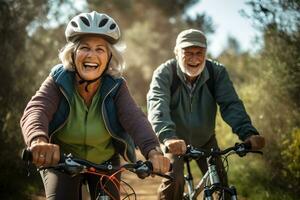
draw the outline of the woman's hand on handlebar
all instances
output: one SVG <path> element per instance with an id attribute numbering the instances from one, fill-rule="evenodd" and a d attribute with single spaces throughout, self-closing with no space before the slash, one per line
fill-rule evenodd
<path id="1" fill-rule="evenodd" d="M 153 171 L 155 173 L 159 173 L 163 174 L 167 173 L 170 169 L 170 160 L 168 158 L 164 157 L 162 152 L 158 152 L 157 150 L 153 149 L 148 154 L 149 161 L 152 163 Z"/>
<path id="2" fill-rule="evenodd" d="M 47 139 L 43 137 L 36 137 L 38 138 L 34 138 L 31 143 L 29 148 L 32 153 L 32 163 L 34 164 L 38 167 L 45 166 L 50 166 L 58 164 L 60 157 L 60 150 L 58 145 L 48 143 Z"/>
<path id="3" fill-rule="evenodd" d="M 186 151 L 187 150 L 185 141 L 180 139 L 169 139 L 165 141 L 164 144 L 168 150 L 168 153 L 171 153 L 175 155 L 183 155 Z"/>

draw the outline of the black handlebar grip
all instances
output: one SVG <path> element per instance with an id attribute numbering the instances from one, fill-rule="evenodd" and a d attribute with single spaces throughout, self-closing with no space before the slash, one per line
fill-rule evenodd
<path id="1" fill-rule="evenodd" d="M 166 146 L 162 147 L 165 148 L 163 150 L 165 153 L 169 153 L 169 148 Z"/>
<path id="2" fill-rule="evenodd" d="M 31 151 L 27 149 L 23 149 L 21 153 L 21 157 L 23 161 L 27 161 L 32 162 L 33 158 L 32 153 Z"/>
<path id="3" fill-rule="evenodd" d="M 246 150 L 251 150 L 252 147 L 250 142 L 246 142 L 245 141 L 244 146 Z"/>
<path id="4" fill-rule="evenodd" d="M 153 171 L 153 166 L 151 162 L 149 161 L 145 161 L 144 164 L 148 167 L 150 171 Z"/>

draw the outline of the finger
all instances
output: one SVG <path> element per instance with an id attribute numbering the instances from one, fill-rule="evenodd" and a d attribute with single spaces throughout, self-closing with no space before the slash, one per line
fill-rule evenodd
<path id="1" fill-rule="evenodd" d="M 172 169 L 171 164 L 171 163 L 169 159 L 168 158 L 164 159 L 166 160 L 166 164 L 167 172 L 171 171 L 171 167 Z"/>
<path id="2" fill-rule="evenodd" d="M 52 150 L 49 150 L 46 154 L 45 161 L 44 165 L 47 166 L 51 165 L 52 161 L 53 154 Z"/>
<path id="3" fill-rule="evenodd" d="M 159 160 L 157 159 L 155 159 L 154 164 L 155 167 L 153 167 L 153 172 L 158 173 L 161 171 L 160 162 L 156 162 Z"/>
<path id="4" fill-rule="evenodd" d="M 44 152 L 40 152 L 38 156 L 37 163 L 38 166 L 43 166 L 45 164 L 46 158 L 46 153 Z"/>
<path id="5" fill-rule="evenodd" d="M 60 158 L 60 149 L 58 145 L 54 145 L 53 148 L 52 165 L 53 164 L 57 164 L 59 162 Z"/>
<path id="6" fill-rule="evenodd" d="M 31 151 L 32 153 L 32 162 L 33 164 L 37 164 L 39 153 L 36 151 Z"/>
<path id="7" fill-rule="evenodd" d="M 168 170 L 168 166 L 169 168 L 168 163 L 169 163 L 168 159 L 162 156 L 161 156 L 159 160 L 158 161 L 159 167 L 158 171 L 159 173 L 163 173 L 163 174 L 167 172 Z"/>
<path id="8" fill-rule="evenodd" d="M 183 144 L 183 148 L 184 154 L 186 152 L 187 148 L 185 142 Z"/>
<path id="9" fill-rule="evenodd" d="M 41 146 L 37 145 L 32 145 L 34 146 L 30 147 L 30 151 L 32 152 L 33 160 L 32 162 L 35 164 L 39 164 L 40 163 L 39 158 L 40 160 L 39 156 L 41 151 Z"/>
<path id="10" fill-rule="evenodd" d="M 160 173 L 164 173 L 163 174 L 167 172 L 167 166 L 164 158 L 161 162 L 162 164 L 161 163 L 161 168 Z"/>
<path id="11" fill-rule="evenodd" d="M 164 160 L 163 158 L 165 157 L 161 156 L 157 156 L 156 158 L 152 160 L 153 170 L 154 173 L 163 173 L 164 171 Z"/>

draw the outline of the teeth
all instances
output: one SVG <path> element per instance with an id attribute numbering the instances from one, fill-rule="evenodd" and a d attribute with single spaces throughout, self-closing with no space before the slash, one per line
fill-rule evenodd
<path id="1" fill-rule="evenodd" d="M 87 68 L 88 67 L 96 69 L 98 66 L 98 64 L 94 63 L 83 63 L 84 67 Z"/>
<path id="2" fill-rule="evenodd" d="M 99 64 L 93 63 L 84 63 L 85 66 L 97 67 L 98 65 Z"/>

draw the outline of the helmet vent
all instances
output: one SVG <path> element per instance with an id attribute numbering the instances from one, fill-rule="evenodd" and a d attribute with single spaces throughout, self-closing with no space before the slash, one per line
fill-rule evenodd
<path id="1" fill-rule="evenodd" d="M 108 19 L 106 18 L 104 19 L 102 19 L 99 24 L 99 27 L 103 27 L 108 21 Z"/>
<path id="2" fill-rule="evenodd" d="M 80 16 L 80 18 L 85 25 L 89 27 L 90 25 L 90 24 L 87 18 L 86 18 L 82 16 Z"/>
<path id="3" fill-rule="evenodd" d="M 73 21 L 71 21 L 71 25 L 74 27 L 78 27 L 77 23 Z"/>
<path id="4" fill-rule="evenodd" d="M 114 19 L 104 13 L 99 13 L 95 11 L 93 11 L 89 13 L 81 13 L 72 18 L 67 25 L 65 32 L 66 39 L 69 43 L 69 41 L 74 41 L 79 37 L 74 37 L 77 36 L 81 36 L 87 34 L 91 34 L 98 35 L 102 37 L 104 36 L 111 44 L 116 44 L 119 40 L 121 36 L 121 33 L 118 25 L 114 20 Z"/>
<path id="5" fill-rule="evenodd" d="M 116 24 L 114 23 L 110 25 L 110 29 L 113 30 L 116 26 Z"/>

